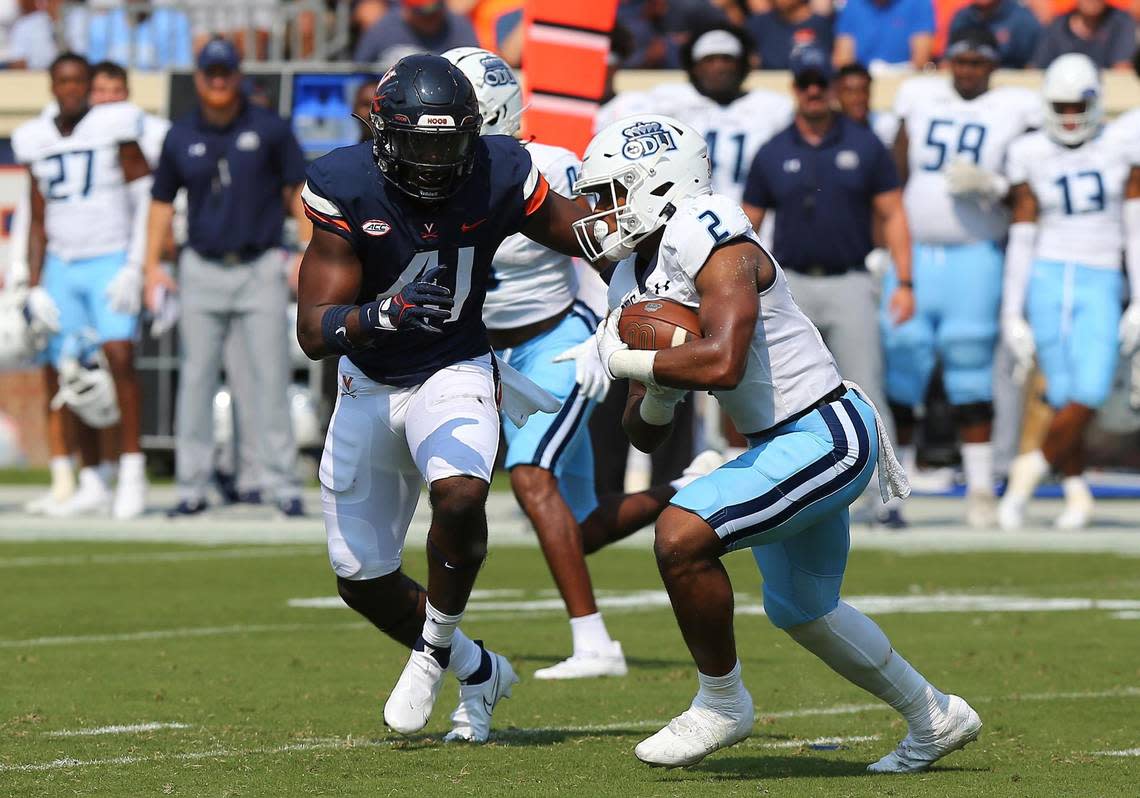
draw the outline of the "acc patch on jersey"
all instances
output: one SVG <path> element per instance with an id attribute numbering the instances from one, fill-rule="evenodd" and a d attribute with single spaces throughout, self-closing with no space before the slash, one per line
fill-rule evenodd
<path id="1" fill-rule="evenodd" d="M 374 219 L 365 221 L 361 225 L 361 230 L 366 234 L 372 236 L 379 237 L 387 235 L 392 229 L 390 224 L 384 220 Z"/>

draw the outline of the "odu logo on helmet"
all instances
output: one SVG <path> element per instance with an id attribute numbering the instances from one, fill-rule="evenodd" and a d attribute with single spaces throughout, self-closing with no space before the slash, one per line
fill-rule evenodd
<path id="1" fill-rule="evenodd" d="M 479 60 L 484 69 L 484 77 L 485 83 L 489 86 L 499 86 L 516 84 L 517 82 L 513 74 L 506 64 L 497 56 L 493 55 L 489 55 Z"/>
<path id="2" fill-rule="evenodd" d="M 627 159 L 636 160 L 656 153 L 661 150 L 676 150 L 672 132 L 666 129 L 657 121 L 637 123 L 623 130 L 623 135 L 629 140 L 623 145 L 622 153 Z"/>

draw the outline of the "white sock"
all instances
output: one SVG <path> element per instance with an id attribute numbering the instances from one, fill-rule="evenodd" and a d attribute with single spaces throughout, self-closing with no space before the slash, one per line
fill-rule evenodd
<path id="1" fill-rule="evenodd" d="M 569 619 L 572 636 L 574 654 L 593 654 L 607 652 L 613 645 L 600 611 L 587 615 Z"/>
<path id="2" fill-rule="evenodd" d="M 993 450 L 990 442 L 982 443 L 962 443 L 961 448 L 961 455 L 967 490 L 968 493 L 980 493 L 993 494 Z"/>
<path id="3" fill-rule="evenodd" d="M 917 447 L 913 444 L 900 444 L 895 448 L 900 464 L 906 473 L 911 474 L 917 472 Z"/>
<path id="4" fill-rule="evenodd" d="M 448 669 L 454 673 L 459 680 L 464 680 L 471 676 L 480 666 L 482 657 L 482 650 L 459 629 L 454 629 L 451 640 L 451 654 Z"/>
<path id="5" fill-rule="evenodd" d="M 426 605 L 426 618 L 422 632 L 422 637 L 427 644 L 435 648 L 450 648 L 457 627 L 463 616 L 463 612 L 453 615 L 448 615 L 441 612 L 428 601 Z"/>
<path id="6" fill-rule="evenodd" d="M 1086 479 L 1081 475 L 1074 476 L 1066 477 L 1062 480 L 1062 486 L 1063 492 L 1066 502 L 1078 501 L 1082 502 L 1089 501 L 1092 497 Z"/>
<path id="7" fill-rule="evenodd" d="M 872 620 L 844 602 L 840 602 L 836 609 L 821 618 L 786 630 L 793 639 L 846 679 L 889 704 L 906 719 L 912 731 L 927 731 L 938 716 L 948 705 L 948 698 L 935 688 L 901 656 L 893 650 L 887 637 Z"/>
<path id="8" fill-rule="evenodd" d="M 107 490 L 106 482 L 104 482 L 97 466 L 95 467 L 84 467 L 79 470 L 79 490 L 98 491 L 102 492 Z"/>
<path id="9" fill-rule="evenodd" d="M 63 456 L 53 456 L 50 460 L 50 474 L 52 489 L 69 491 L 74 489 L 75 483 L 75 478 L 71 458 L 65 455 Z"/>
<path id="10" fill-rule="evenodd" d="M 130 481 L 137 482 L 145 480 L 145 455 L 140 452 L 136 453 L 125 453 L 120 456 L 119 465 L 119 472 L 120 478 L 124 481 Z"/>
<path id="11" fill-rule="evenodd" d="M 731 715 L 738 712 L 740 704 L 740 695 L 744 688 L 741 677 L 741 665 L 738 659 L 732 670 L 722 676 L 710 676 L 698 671 L 699 690 L 693 703 L 724 714 Z"/>
<path id="12" fill-rule="evenodd" d="M 1011 464 L 1010 477 L 1005 496 L 1011 500 L 1024 505 L 1029 501 L 1041 480 L 1050 472 L 1050 466 L 1040 449 L 1036 449 L 1018 456 Z"/>
<path id="13" fill-rule="evenodd" d="M 103 460 L 97 467 L 104 483 L 109 486 L 115 483 L 119 471 L 119 467 L 118 463 L 112 460 Z"/>

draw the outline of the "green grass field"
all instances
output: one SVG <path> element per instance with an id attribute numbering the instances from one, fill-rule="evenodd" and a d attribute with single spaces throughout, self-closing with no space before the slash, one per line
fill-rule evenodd
<path id="1" fill-rule="evenodd" d="M 522 547 L 493 548 L 464 628 L 510 658 L 523 680 L 497 713 L 495 739 L 482 747 L 440 743 L 454 699 L 454 682 L 447 685 L 425 735 L 405 739 L 387 731 L 380 720 L 383 702 L 406 655 L 344 608 L 290 606 L 290 600 L 331 597 L 334 585 L 322 548 L 314 545 L 202 548 L 164 544 L 0 543 L 4 600 L 0 628 L 0 795 L 229 796 L 545 795 L 1018 796 L 1137 796 L 1140 785 L 1140 614 L 1123 608 L 1140 605 L 1140 558 L 1098 554 L 853 554 L 845 593 L 868 604 L 899 650 L 940 686 L 968 697 L 986 721 L 980 741 L 920 776 L 870 776 L 863 768 L 893 747 L 904 732 L 901 721 L 806 654 L 755 612 L 760 593 L 757 574 L 747 553 L 728 560 L 739 596 L 738 637 L 745 678 L 757 704 L 758 720 L 751 739 L 688 770 L 649 770 L 632 757 L 632 746 L 688 704 L 696 679 L 647 551 L 632 549 L 606 551 L 591 560 L 597 586 L 615 606 L 605 611 L 611 632 L 624 643 L 632 672 L 623 680 L 542 683 L 528 678 L 533 671 L 568 654 L 569 634 L 563 613 L 551 605 L 550 581 L 538 550 Z M 986 599 L 973 609 L 951 612 L 945 595 Z M 1069 610 L 1062 597 L 1107 600 Z M 423 573 L 423 557 L 411 555 L 409 572 Z"/>

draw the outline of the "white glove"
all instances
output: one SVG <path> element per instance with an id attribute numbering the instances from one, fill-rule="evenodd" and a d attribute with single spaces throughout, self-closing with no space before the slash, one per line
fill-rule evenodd
<path id="1" fill-rule="evenodd" d="M 878 247 L 870 251 L 865 258 L 864 264 L 867 270 L 874 278 L 879 279 L 889 271 L 891 264 L 891 258 L 888 250 L 882 247 Z"/>
<path id="2" fill-rule="evenodd" d="M 1015 358 L 1016 364 L 1013 377 L 1015 382 L 1020 384 L 1024 382 L 1032 368 L 1036 349 L 1032 330 L 1026 319 L 1019 317 L 1008 317 L 1002 320 L 1002 336 L 1003 340 Z"/>
<path id="3" fill-rule="evenodd" d="M 620 317 L 622 312 L 622 308 L 615 308 L 609 314 L 599 325 L 595 333 L 594 340 L 598 354 L 600 363 L 607 377 L 611 380 L 615 379 L 610 364 L 610 358 L 617 352 L 630 349 L 621 339 L 618 332 Z"/>
<path id="4" fill-rule="evenodd" d="M 110 309 L 117 313 L 129 315 L 136 315 L 140 312 L 141 304 L 143 283 L 141 270 L 128 264 L 122 268 L 108 284 L 105 293 Z"/>
<path id="5" fill-rule="evenodd" d="M 1002 199 L 1009 191 L 1009 182 L 1002 176 L 980 167 L 968 158 L 958 157 L 950 162 L 945 171 L 945 175 L 948 191 L 955 196 L 977 196 L 991 201 Z"/>
<path id="6" fill-rule="evenodd" d="M 35 286 L 29 290 L 25 303 L 24 312 L 32 333 L 36 335 L 45 335 L 60 332 L 60 311 L 53 299 L 42 286 Z"/>
<path id="7" fill-rule="evenodd" d="M 1132 355 L 1140 346 L 1140 301 L 1133 301 L 1125 311 L 1121 319 L 1118 330 L 1121 354 L 1126 357 Z"/>
<path id="8" fill-rule="evenodd" d="M 552 358 L 552 362 L 556 363 L 573 360 L 576 368 L 575 379 L 585 397 L 589 400 L 599 403 L 605 399 L 610 386 L 610 379 L 601 362 L 597 345 L 592 337 Z"/>

